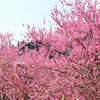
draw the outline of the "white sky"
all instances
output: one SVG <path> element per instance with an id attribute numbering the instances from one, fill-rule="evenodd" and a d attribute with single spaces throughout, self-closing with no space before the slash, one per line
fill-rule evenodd
<path id="1" fill-rule="evenodd" d="M 45 14 L 46 21 L 46 25 L 47 29 L 49 27 L 49 23 L 48 20 L 50 20 L 53 24 L 53 21 L 51 17 L 50 18 L 51 11 L 55 6 L 56 3 L 58 5 L 58 9 L 62 9 L 61 2 L 60 4 L 59 0 L 0 0 L 0 33 L 4 33 L 9 32 L 13 33 L 14 31 L 14 36 L 15 36 L 17 40 L 21 40 L 22 37 L 20 33 L 25 33 L 27 30 L 21 25 L 23 24 L 28 25 L 26 24 L 33 25 L 40 27 L 44 24 L 42 24 L 43 22 L 44 16 Z"/>
<path id="2" fill-rule="evenodd" d="M 13 33 L 14 31 L 14 37 L 15 35 L 16 39 L 21 40 L 21 37 L 20 32 L 25 34 L 26 30 L 22 25 L 23 24 L 28 25 L 26 24 L 33 25 L 41 27 L 41 23 L 43 23 L 44 15 L 45 15 L 47 27 L 49 27 L 49 23 L 48 20 L 52 20 L 50 21 L 53 22 L 52 18 L 50 17 L 51 11 L 55 6 L 56 3 L 61 9 L 61 5 L 59 1 L 60 0 L 0 0 L 0 33 L 4 33 L 9 32 Z"/>

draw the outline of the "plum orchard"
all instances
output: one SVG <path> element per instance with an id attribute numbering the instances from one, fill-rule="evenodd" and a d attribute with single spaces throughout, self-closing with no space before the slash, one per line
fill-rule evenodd
<path id="1" fill-rule="evenodd" d="M 19 48 L 15 47 L 9 46 L 10 40 L 9 34 L 6 36 L 0 36 L 1 41 L 0 52 L 0 99 L 3 100 L 99 100 L 100 98 L 100 9 L 96 6 L 99 6 L 99 2 L 96 0 L 92 4 L 90 0 L 81 1 L 83 0 L 75 0 L 75 2 L 74 3 L 65 1 L 66 0 L 60 1 L 62 0 L 59 1 L 61 2 L 63 7 L 67 6 L 71 6 L 72 8 L 69 13 L 68 13 L 65 8 L 62 12 L 57 9 L 57 7 L 52 11 L 51 16 L 58 26 L 53 32 L 52 30 L 48 31 L 44 28 L 42 29 L 38 29 L 33 26 L 31 30 L 29 25 L 27 26 L 28 30 L 27 35 L 29 40 L 31 40 L 38 45 L 39 45 L 39 51 L 33 50 L 29 50 L 27 47 L 22 55 L 19 55 Z M 67 49 L 69 53 L 69 56 L 64 53 Z M 49 59 L 49 57 L 51 54 L 53 58 Z"/>

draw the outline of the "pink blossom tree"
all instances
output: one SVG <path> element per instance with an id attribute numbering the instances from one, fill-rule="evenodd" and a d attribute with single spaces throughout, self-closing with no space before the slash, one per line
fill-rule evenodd
<path id="1" fill-rule="evenodd" d="M 40 29 L 36 29 L 34 25 L 31 30 L 29 25 L 27 26 L 28 30 L 27 34 L 28 38 L 28 40 L 31 40 L 38 45 L 39 45 L 39 51 L 34 50 L 30 50 L 27 48 L 25 48 L 25 52 L 21 55 L 19 55 L 20 51 L 20 48 L 16 48 L 16 47 L 13 48 L 9 46 L 0 49 L 1 54 L 0 57 L 0 99 L 5 100 L 99 100 L 100 96 L 100 16 L 100 9 L 97 7 L 100 3 L 96 0 L 94 0 L 94 4 L 90 2 L 92 1 L 86 0 L 85 1 L 79 0 L 75 0 L 74 4 L 71 1 L 69 2 L 66 0 L 59 1 L 61 2 L 63 7 L 68 6 L 72 7 L 72 8 L 69 13 L 64 9 L 62 12 L 58 10 L 56 6 L 51 13 L 51 16 L 56 23 L 57 27 L 53 32 L 52 30 L 48 31 L 44 28 Z"/>

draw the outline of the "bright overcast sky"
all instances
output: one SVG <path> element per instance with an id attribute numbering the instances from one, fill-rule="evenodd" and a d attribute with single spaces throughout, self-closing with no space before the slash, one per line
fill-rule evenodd
<path id="1" fill-rule="evenodd" d="M 48 20 L 50 20 L 53 24 L 53 21 L 51 17 L 50 16 L 51 9 L 53 9 L 57 3 L 59 9 L 62 9 L 61 2 L 60 4 L 59 0 L 0 0 L 0 33 L 4 33 L 9 32 L 13 33 L 14 31 L 14 35 L 16 38 L 17 39 L 21 40 L 21 37 L 20 33 L 25 33 L 26 31 L 26 29 L 21 25 L 23 24 L 28 25 L 26 24 L 33 25 L 40 27 L 44 24 L 42 24 L 43 22 L 44 16 L 45 14 L 46 21 L 46 25 L 47 23 L 46 27 L 49 27 L 49 23 Z"/>
<path id="2" fill-rule="evenodd" d="M 56 3 L 61 9 L 61 5 L 59 1 L 60 0 L 0 0 L 0 33 L 13 32 L 14 32 L 15 37 L 20 40 L 21 38 L 20 32 L 23 33 L 26 31 L 24 27 L 23 28 L 22 24 L 28 25 L 26 24 L 38 26 L 42 27 L 41 26 L 40 24 L 43 23 L 44 15 L 45 15 L 47 27 L 49 27 L 49 23 L 48 20 L 52 20 L 50 21 L 53 22 L 52 18 L 50 16 L 51 8 L 52 10 L 55 6 Z"/>

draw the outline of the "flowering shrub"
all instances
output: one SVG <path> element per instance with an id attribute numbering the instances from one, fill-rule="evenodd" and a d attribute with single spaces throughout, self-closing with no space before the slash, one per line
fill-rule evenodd
<path id="1" fill-rule="evenodd" d="M 27 47 L 22 55 L 19 55 L 20 48 L 5 45 L 1 43 L 0 48 L 0 99 L 3 100 L 99 100 L 100 96 L 100 16 L 100 9 L 97 7 L 100 3 L 95 0 L 93 5 L 90 0 L 81 1 L 83 0 L 77 0 L 73 3 L 71 2 L 67 2 L 67 0 L 63 0 L 63 1 L 60 0 L 63 6 L 73 6 L 69 14 L 64 8 L 64 12 L 58 11 L 57 7 L 52 11 L 51 16 L 54 20 L 58 26 L 55 30 L 56 31 L 47 31 L 45 28 L 41 29 L 36 29 L 34 25 L 31 30 L 29 25 L 27 26 L 29 31 L 27 32 L 28 40 L 30 39 L 31 40 L 35 43 L 39 45 L 39 51 L 33 50 L 29 50 Z M 5 37 L 1 42 L 4 41 L 6 44 L 5 39 L 9 42 L 8 36 L 4 36 L 0 35 L 0 38 Z M 69 53 L 69 56 L 64 53 L 67 49 Z M 51 54 L 53 58 L 49 59 L 49 57 Z"/>

